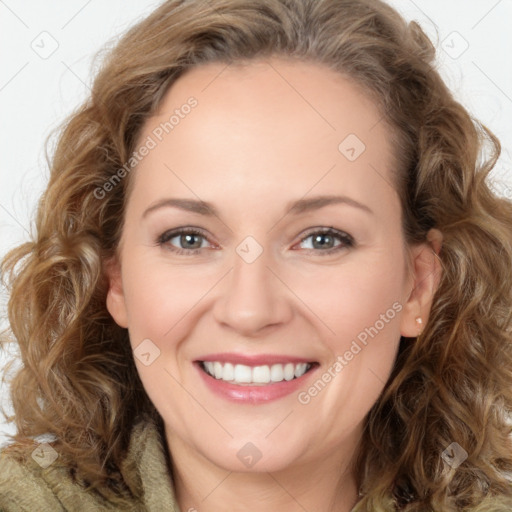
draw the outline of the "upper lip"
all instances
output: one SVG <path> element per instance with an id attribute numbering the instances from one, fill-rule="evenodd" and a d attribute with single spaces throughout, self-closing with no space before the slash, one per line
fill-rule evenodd
<path id="1" fill-rule="evenodd" d="M 293 363 L 295 364 L 302 363 L 311 363 L 315 360 L 290 355 L 268 354 L 253 354 L 253 355 L 234 353 L 216 353 L 202 356 L 197 358 L 197 361 L 208 362 L 213 362 L 217 361 L 222 363 L 241 364 L 249 366 L 254 366 Z"/>

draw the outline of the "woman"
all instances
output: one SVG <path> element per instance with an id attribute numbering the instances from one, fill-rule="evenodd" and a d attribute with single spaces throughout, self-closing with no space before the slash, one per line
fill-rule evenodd
<path id="1" fill-rule="evenodd" d="M 492 193 L 484 179 L 499 157 L 499 141 L 455 101 L 433 66 L 435 50 L 416 22 L 407 23 L 388 5 L 374 0 L 264 0 L 254 4 L 239 0 L 223 0 L 213 3 L 168 1 L 130 30 L 107 58 L 94 83 L 90 98 L 65 126 L 53 159 L 51 179 L 39 207 L 36 239 L 12 251 L 3 262 L 3 271 L 11 277 L 10 324 L 25 364 L 11 384 L 17 434 L 2 454 L 0 505 L 1 510 L 184 510 L 453 511 L 504 511 L 512 508 L 509 410 L 512 403 L 511 351 L 512 205 Z M 50 433 L 54 441 L 36 443 L 34 437 Z M 492 152 L 488 161 L 479 159 L 484 145 Z"/>

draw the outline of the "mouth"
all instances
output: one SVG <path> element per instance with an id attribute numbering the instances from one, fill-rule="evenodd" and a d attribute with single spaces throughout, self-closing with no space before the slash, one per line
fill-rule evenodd
<path id="1" fill-rule="evenodd" d="M 271 355 L 263 356 L 250 356 L 238 354 L 224 354 L 207 355 L 193 362 L 196 367 L 202 380 L 208 389 L 216 395 L 233 402 L 251 404 L 258 404 L 265 403 L 282 398 L 293 393 L 304 386 L 312 373 L 320 366 L 318 362 L 296 357 Z"/>
<path id="2" fill-rule="evenodd" d="M 229 362 L 213 361 L 198 361 L 199 367 L 209 376 L 217 380 L 240 386 L 266 386 L 299 379 L 312 369 L 318 363 L 314 362 L 305 362 L 295 363 L 291 362 L 266 365 L 251 366 L 243 364 L 234 364 Z"/>

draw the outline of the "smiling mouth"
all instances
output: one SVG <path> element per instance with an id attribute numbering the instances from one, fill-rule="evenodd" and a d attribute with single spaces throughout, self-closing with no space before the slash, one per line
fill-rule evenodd
<path id="1" fill-rule="evenodd" d="M 303 363 L 292 363 L 252 366 L 216 361 L 198 361 L 200 368 L 207 374 L 217 380 L 223 381 L 233 384 L 244 386 L 264 386 L 297 379 L 309 372 L 315 366 L 319 364 L 315 362 Z"/>

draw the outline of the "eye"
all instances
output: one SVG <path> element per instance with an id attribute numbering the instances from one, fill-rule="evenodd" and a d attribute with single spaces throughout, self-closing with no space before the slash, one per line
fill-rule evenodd
<path id="1" fill-rule="evenodd" d="M 307 244 L 302 248 L 315 253 L 323 255 L 354 247 L 355 245 L 354 239 L 348 234 L 333 228 L 320 227 L 310 230 L 298 245 Z M 168 231 L 160 235 L 157 240 L 158 245 L 180 255 L 194 255 L 199 253 L 203 249 L 208 247 L 209 243 L 208 239 L 204 233 L 198 228 L 182 228 Z"/>
<path id="2" fill-rule="evenodd" d="M 329 254 L 344 249 L 354 247 L 354 239 L 349 234 L 330 228 L 315 228 L 314 230 L 309 232 L 301 241 L 301 245 L 310 239 L 311 241 L 306 243 L 307 247 L 302 247 L 308 250 L 312 250 L 318 253 Z"/>
<path id="3" fill-rule="evenodd" d="M 157 240 L 157 244 L 178 254 L 183 254 L 190 255 L 197 254 L 202 249 L 208 246 L 208 241 L 205 235 L 198 229 L 186 229 L 182 228 L 180 229 L 168 231 L 159 236 Z"/>

